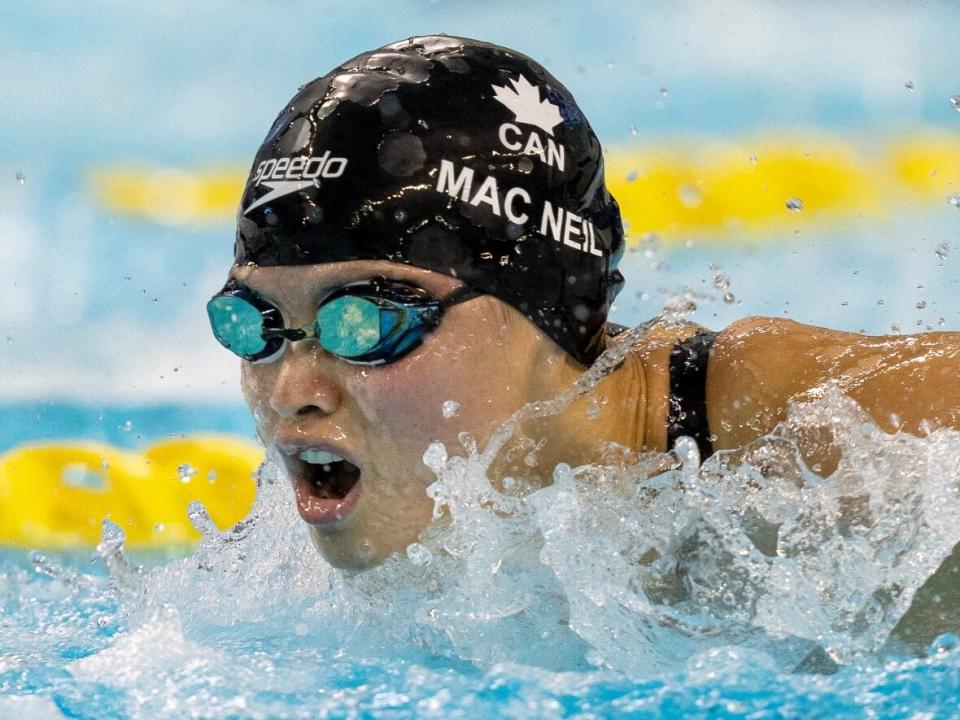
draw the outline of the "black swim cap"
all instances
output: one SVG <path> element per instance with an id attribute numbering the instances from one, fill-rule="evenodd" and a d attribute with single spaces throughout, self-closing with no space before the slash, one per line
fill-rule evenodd
<path id="1" fill-rule="evenodd" d="M 382 258 L 447 274 L 514 306 L 579 361 L 589 365 L 603 349 L 606 314 L 624 279 L 616 267 L 623 252 L 623 232 L 618 206 L 605 187 L 600 144 L 569 91 L 536 62 L 517 52 L 488 43 L 442 35 L 412 38 L 358 56 L 302 88 L 275 120 L 254 161 L 238 214 L 236 258 L 237 264 L 293 265 Z"/>

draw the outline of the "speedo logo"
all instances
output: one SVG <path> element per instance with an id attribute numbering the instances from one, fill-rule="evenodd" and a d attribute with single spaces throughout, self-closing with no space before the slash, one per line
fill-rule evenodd
<path id="1" fill-rule="evenodd" d="M 278 198 L 308 187 L 320 187 L 320 178 L 331 179 L 340 177 L 347 167 L 348 159 L 341 157 L 331 157 L 329 149 L 319 156 L 302 156 L 278 158 L 263 161 L 258 165 L 252 180 L 253 187 L 265 186 L 271 190 L 260 197 L 244 211 L 244 216 L 256 208 Z"/>

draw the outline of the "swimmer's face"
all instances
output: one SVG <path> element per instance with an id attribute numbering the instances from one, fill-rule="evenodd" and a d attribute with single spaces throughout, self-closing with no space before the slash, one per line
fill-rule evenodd
<path id="1" fill-rule="evenodd" d="M 436 478 L 421 459 L 428 445 L 439 440 L 452 450 L 459 447 L 458 434 L 466 430 L 482 444 L 505 419 L 527 401 L 554 393 L 553 369 L 564 352 L 510 306 L 486 295 L 449 308 L 438 326 L 419 347 L 394 362 L 379 366 L 353 365 L 324 351 L 313 339 L 288 344 L 282 355 L 269 363 L 242 363 L 243 394 L 256 420 L 260 438 L 294 486 L 294 498 L 318 549 L 329 562 L 340 567 L 363 568 L 380 562 L 393 552 L 403 552 L 431 520 L 434 505 L 425 490 Z M 453 277 L 386 261 L 356 261 L 320 265 L 234 268 L 230 275 L 281 309 L 287 327 L 301 327 L 312 321 L 319 301 L 341 285 L 380 275 L 414 284 L 440 299 L 463 284 Z M 341 475 L 332 491 L 318 490 L 315 478 L 327 456 L 317 453 L 330 453 L 347 459 L 350 465 L 327 465 Z M 458 414 L 445 418 L 442 405 L 451 399 L 459 404 Z M 359 468 L 359 480 L 339 502 L 334 502 L 356 476 L 353 465 Z"/>

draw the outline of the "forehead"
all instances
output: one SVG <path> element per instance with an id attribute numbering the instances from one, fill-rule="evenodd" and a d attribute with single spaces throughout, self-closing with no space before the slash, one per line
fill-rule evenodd
<path id="1" fill-rule="evenodd" d="M 288 306 L 294 306 L 298 303 L 311 303 L 327 292 L 348 283 L 377 276 L 410 282 L 434 294 L 443 294 L 461 285 L 461 281 L 443 274 L 404 264 L 378 260 L 360 260 L 355 261 L 293 266 L 260 266 L 250 265 L 234 266 L 229 273 L 230 278 L 239 282 L 272 301 Z"/>

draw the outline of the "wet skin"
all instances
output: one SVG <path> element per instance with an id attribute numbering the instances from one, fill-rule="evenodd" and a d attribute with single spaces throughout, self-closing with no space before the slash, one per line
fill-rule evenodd
<path id="1" fill-rule="evenodd" d="M 257 422 L 259 436 L 269 452 L 277 458 L 306 446 L 319 446 L 348 458 L 361 468 L 360 495 L 351 511 L 338 522 L 310 525 L 310 534 L 324 558 L 338 567 L 360 568 L 381 562 L 391 553 L 403 551 L 432 519 L 433 502 L 424 491 L 436 478 L 423 462 L 423 452 L 437 440 L 453 450 L 460 447 L 458 434 L 466 430 L 482 446 L 503 421 L 528 401 L 552 398 L 576 380 L 584 368 L 509 305 L 486 295 L 449 308 L 440 325 L 420 347 L 392 364 L 371 367 L 351 364 L 326 353 L 313 339 L 290 344 L 274 363 L 242 363 L 243 394 Z M 521 436 L 548 440 L 537 452 L 537 466 L 525 469 L 530 482 L 544 484 L 558 461 L 578 465 L 597 460 L 605 440 L 636 447 L 643 436 L 643 380 L 632 360 L 633 373 L 625 371 L 604 381 L 597 390 L 604 410 L 595 422 L 586 422 L 587 398 L 560 416 L 536 421 L 520 428 Z M 293 267 L 235 267 L 230 275 L 282 309 L 287 327 L 302 327 L 313 318 L 318 302 L 334 288 L 377 275 L 411 282 L 441 298 L 462 284 L 453 277 L 386 261 L 356 261 Z M 504 453 L 491 470 L 495 479 L 511 472 L 516 454 Z M 445 419 L 441 405 L 448 399 L 460 403 L 458 416 Z"/>
<path id="2" fill-rule="evenodd" d="M 328 354 L 312 339 L 290 345 L 271 363 L 243 363 L 242 386 L 264 444 L 275 457 L 292 446 L 320 445 L 352 460 L 361 468 L 359 500 L 347 515 L 336 522 L 309 526 L 312 539 L 324 557 L 335 566 L 358 569 L 376 564 L 415 541 L 432 518 L 433 503 L 425 490 L 436 478 L 421 460 L 428 445 L 438 440 L 456 451 L 462 430 L 472 434 L 481 447 L 502 422 L 528 401 L 553 398 L 571 385 L 585 369 L 513 308 L 487 295 L 451 308 L 423 345 L 397 362 L 377 367 L 353 365 Z M 947 333 L 875 338 L 807 326 L 777 318 L 746 318 L 718 334 L 707 376 L 708 417 L 716 449 L 737 448 L 771 431 L 786 415 L 788 400 L 810 397 L 810 390 L 831 379 L 863 406 L 880 427 L 920 434 L 925 426 L 960 427 L 960 386 L 953 381 L 960 358 L 960 335 Z M 547 483 L 558 461 L 576 465 L 598 461 L 610 441 L 635 450 L 665 450 L 670 350 L 696 328 L 657 326 L 646 335 L 626 361 L 597 386 L 600 416 L 587 421 L 588 399 L 579 400 L 565 413 L 521 426 L 519 436 L 547 442 L 537 450 L 535 467 L 517 467 L 517 454 L 507 449 L 491 468 L 491 480 L 525 472 L 533 485 Z M 454 277 L 380 260 L 293 267 L 235 267 L 231 275 L 282 309 L 287 327 L 301 327 L 311 320 L 320 299 L 345 283 L 380 275 L 410 282 L 441 298 L 461 285 Z M 960 605 L 960 556 L 955 552 L 934 580 L 936 603 L 917 603 L 898 629 L 900 637 L 918 647 L 940 632 L 957 626 L 953 608 Z M 828 446 L 802 448 L 807 464 L 828 475 L 838 460 Z M 457 417 L 444 418 L 441 405 L 448 399 L 461 403 Z"/>

